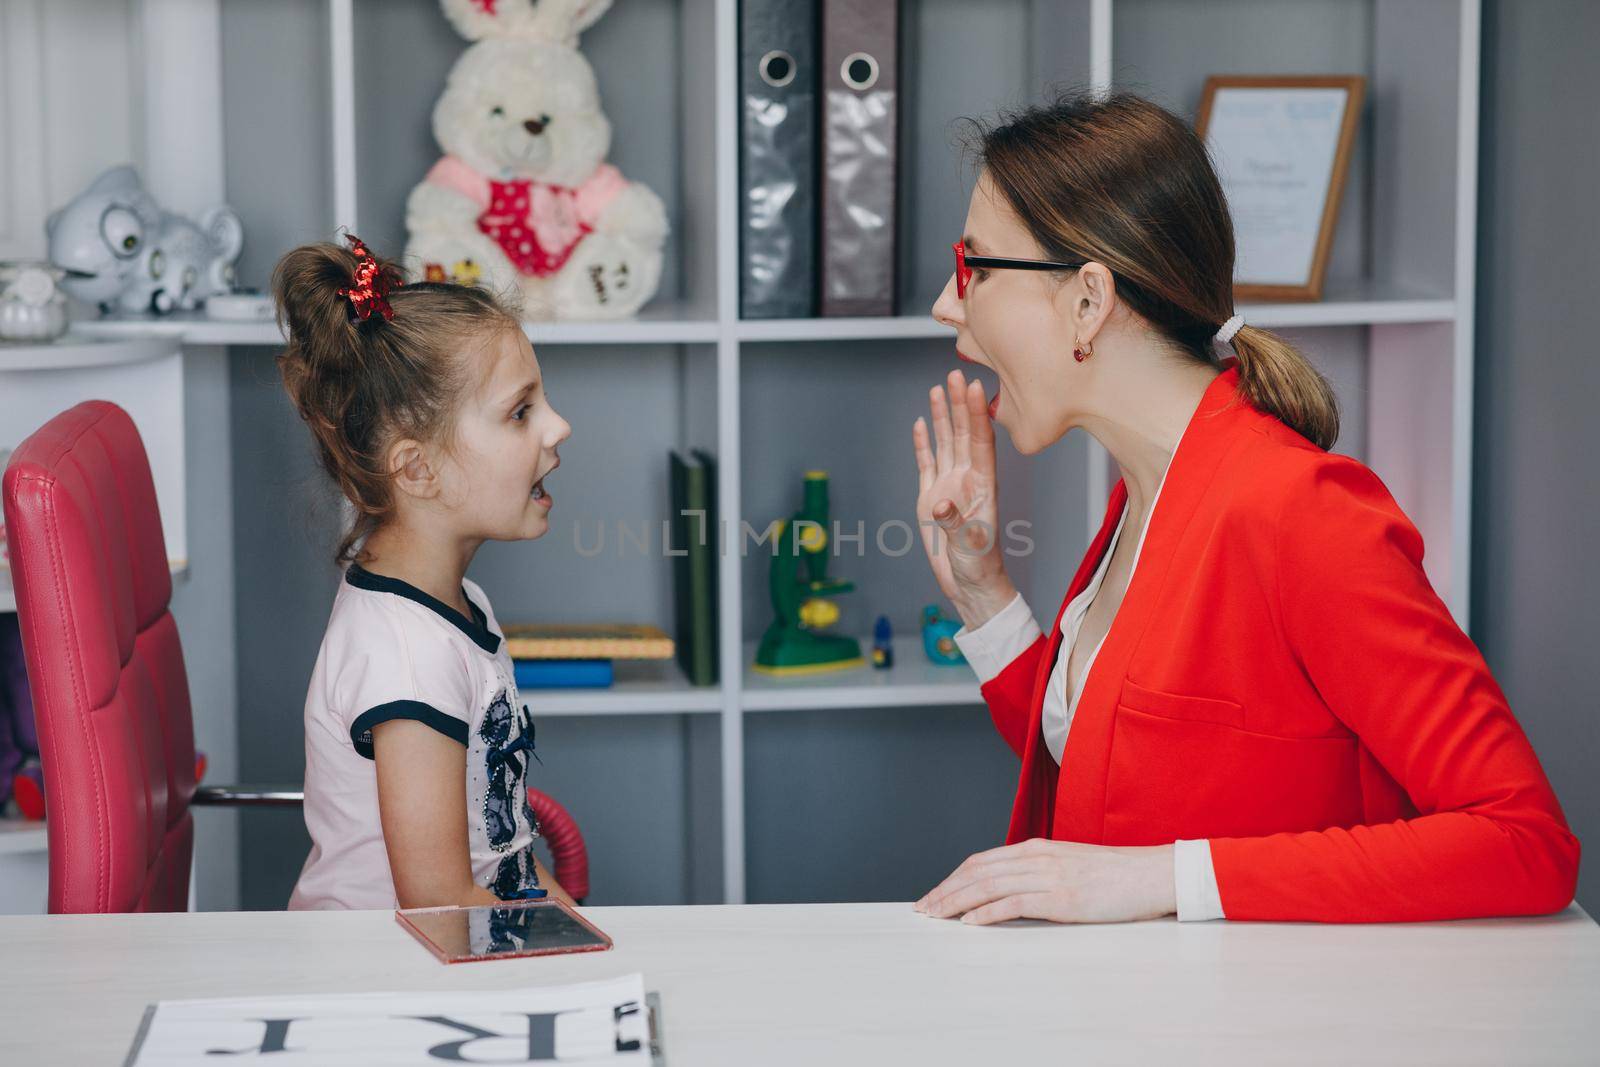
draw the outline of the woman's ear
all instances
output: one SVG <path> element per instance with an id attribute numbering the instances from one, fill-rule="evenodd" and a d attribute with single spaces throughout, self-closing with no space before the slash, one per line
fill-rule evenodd
<path id="1" fill-rule="evenodd" d="M 438 473 L 425 447 L 417 441 L 405 439 L 395 443 L 389 451 L 388 468 L 396 488 L 409 496 L 419 499 L 431 499 L 439 494 L 440 488 Z"/>
<path id="2" fill-rule="evenodd" d="M 1103 264 L 1092 260 L 1079 269 L 1073 292 L 1073 301 L 1070 313 L 1071 324 L 1079 341 L 1086 344 L 1092 344 L 1098 332 L 1110 318 L 1117 301 L 1113 273 Z"/>

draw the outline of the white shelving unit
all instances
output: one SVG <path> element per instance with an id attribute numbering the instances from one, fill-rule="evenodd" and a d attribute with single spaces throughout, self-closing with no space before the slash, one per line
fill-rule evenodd
<path id="1" fill-rule="evenodd" d="M 1315 360 L 1323 346 L 1353 354 L 1355 393 L 1341 398 L 1359 412 L 1365 438 L 1347 444 L 1382 475 L 1428 539 L 1430 573 L 1462 620 L 1468 606 L 1479 0 L 1371 0 L 1358 4 L 1287 0 L 1270 17 L 1353 12 L 1370 33 L 1351 37 L 1372 88 L 1326 299 L 1316 303 L 1243 305 L 1251 324 L 1289 330 Z M 938 201 L 939 233 L 907 233 L 903 315 L 887 319 L 739 320 L 737 0 L 678 0 L 682 185 L 675 202 L 675 291 L 631 322 L 527 325 L 556 382 L 569 347 L 603 355 L 616 346 L 642 346 L 641 362 L 675 350 L 682 445 L 710 445 L 717 455 L 719 510 L 730 522 L 775 518 L 750 502 L 759 478 L 798 479 L 798 471 L 746 470 L 764 442 L 775 372 L 814 362 L 831 372 L 881 360 L 892 376 L 907 350 L 929 355 L 902 383 L 906 394 L 921 394 L 929 367 L 956 365 L 936 342 L 951 335 L 923 312 L 947 267 L 926 257 L 946 250 L 965 203 Z M 1332 69 L 1299 33 L 1281 55 L 1262 43 L 1273 35 L 1237 32 L 1263 5 L 1236 0 L 1209 4 L 1197 38 L 1193 12 L 1168 0 L 987 0 L 977 3 L 904 0 L 910 55 L 965 56 L 967 19 L 1004 39 L 1006 56 L 1022 56 L 1029 100 L 1048 82 L 1147 89 L 1151 70 L 1172 81 L 1152 95 L 1172 108 L 1192 110 L 1207 73 Z M 612 690 L 538 692 L 537 709 L 555 716 L 717 715 L 720 725 L 722 891 L 730 903 L 746 899 L 746 713 L 849 708 L 922 708 L 976 704 L 981 699 L 971 673 L 930 665 L 913 638 L 898 640 L 895 667 L 780 682 L 750 671 L 751 643 L 766 615 L 745 586 L 755 571 L 738 553 L 726 553 L 719 568 L 720 687 L 695 690 L 670 668 L 655 677 L 627 675 Z M 341 224 L 362 233 L 392 211 L 368 206 L 359 168 L 361 4 L 329 0 L 332 228 Z M 949 159 L 954 149 L 936 142 L 950 117 L 991 112 L 1018 99 L 961 99 L 963 78 L 912 65 L 901 88 L 918 115 L 902 173 L 915 184 L 918 160 Z M 277 326 L 175 318 L 160 322 L 105 320 L 79 328 L 106 336 L 171 335 L 193 345 L 277 345 Z M 1111 479 L 1103 451 L 1072 444 L 1074 486 L 1062 555 L 1081 552 L 1083 526 L 1097 527 Z M 837 425 L 879 417 L 815 383 L 793 403 L 828 405 L 823 421 Z M 1066 581 L 1041 565 L 1033 592 L 1060 596 Z M 1054 474 L 1015 499 L 1049 501 Z M 1176 53 L 1193 69 L 1176 69 L 1166 58 Z M 871 569 L 848 559 L 842 569 Z"/>
<path id="2" fill-rule="evenodd" d="M 636 670 L 631 664 L 618 662 L 616 666 L 617 677 L 612 686 L 604 688 L 530 691 L 529 697 L 541 715 L 575 716 L 680 713 L 715 713 L 721 711 L 722 699 L 717 687 L 697 687 L 689 685 L 674 664 L 647 664 Z"/>
<path id="3" fill-rule="evenodd" d="M 110 399 L 128 411 L 138 426 L 150 458 L 174 577 L 187 573 L 187 546 L 185 486 L 185 443 L 183 437 L 183 327 L 163 324 L 159 330 L 121 331 L 97 322 L 91 330 L 74 330 L 51 344 L 0 346 L 0 443 L 12 449 L 49 417 L 87 399 Z M 9 567 L 0 567 L 0 613 L 17 610 Z"/>
<path id="4" fill-rule="evenodd" d="M 1449 297 L 1412 294 L 1367 283 L 1336 282 L 1328 286 L 1322 302 L 1243 303 L 1237 309 L 1253 325 L 1276 328 L 1452 322 L 1457 318 L 1455 301 Z M 782 319 L 739 321 L 736 334 L 741 342 L 944 338 L 952 336 L 950 330 L 927 315 L 903 315 L 880 318 Z"/>
<path id="5" fill-rule="evenodd" d="M 865 708 L 897 707 L 911 709 L 940 706 L 977 704 L 982 700 L 976 680 L 967 666 L 934 664 L 925 657 L 919 638 L 894 638 L 893 666 L 886 670 L 863 668 L 827 675 L 782 679 L 754 671 L 755 642 L 744 644 L 741 687 L 745 712 L 802 710 L 824 707 Z"/>
<path id="6" fill-rule="evenodd" d="M 720 332 L 715 320 L 697 316 L 692 308 L 671 302 L 651 304 L 634 319 L 610 322 L 527 322 L 524 329 L 535 344 L 687 344 L 715 342 Z M 86 338 L 170 338 L 187 345 L 282 345 L 283 335 L 275 322 L 237 322 L 209 318 L 202 312 L 178 312 L 160 319 L 123 315 L 116 315 L 75 322 L 72 331 Z"/>

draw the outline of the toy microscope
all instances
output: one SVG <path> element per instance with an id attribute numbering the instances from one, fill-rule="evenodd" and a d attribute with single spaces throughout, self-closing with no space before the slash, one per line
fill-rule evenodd
<path id="1" fill-rule="evenodd" d="M 757 671 L 780 676 L 800 675 L 856 667 L 864 664 L 859 644 L 853 637 L 823 632 L 840 618 L 839 608 L 830 598 L 854 590 L 854 582 L 827 578 L 830 525 L 827 472 L 811 470 L 805 474 L 803 505 L 790 519 L 775 521 L 772 532 L 773 554 L 769 575 L 771 598 L 776 617 L 760 641 L 754 666 Z"/>

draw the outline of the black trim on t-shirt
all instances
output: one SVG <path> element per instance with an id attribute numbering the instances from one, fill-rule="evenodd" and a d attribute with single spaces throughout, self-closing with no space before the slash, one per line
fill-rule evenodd
<path id="1" fill-rule="evenodd" d="M 449 738 L 465 746 L 468 738 L 468 727 L 465 721 L 446 714 L 426 703 L 412 700 L 397 700 L 373 707 L 361 713 L 353 722 L 350 729 L 351 740 L 357 753 L 370 760 L 374 758 L 371 730 L 375 726 L 388 721 L 407 719 L 421 722 Z"/>
<path id="2" fill-rule="evenodd" d="M 346 582 L 358 588 L 397 595 L 426 607 L 466 635 L 481 648 L 492 655 L 498 652 L 501 638 L 488 629 L 486 613 L 474 602 L 463 587 L 462 594 L 472 611 L 472 618 L 468 619 L 457 610 L 418 588 L 400 579 L 367 571 L 358 564 L 351 563 L 346 572 Z"/>

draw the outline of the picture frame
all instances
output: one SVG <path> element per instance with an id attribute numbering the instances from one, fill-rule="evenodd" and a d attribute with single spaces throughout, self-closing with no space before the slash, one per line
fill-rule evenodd
<path id="1" fill-rule="evenodd" d="M 1206 79 L 1195 127 L 1210 153 L 1232 213 L 1235 237 L 1235 300 L 1320 301 L 1355 137 L 1366 95 L 1366 78 L 1359 75 L 1215 75 Z"/>

